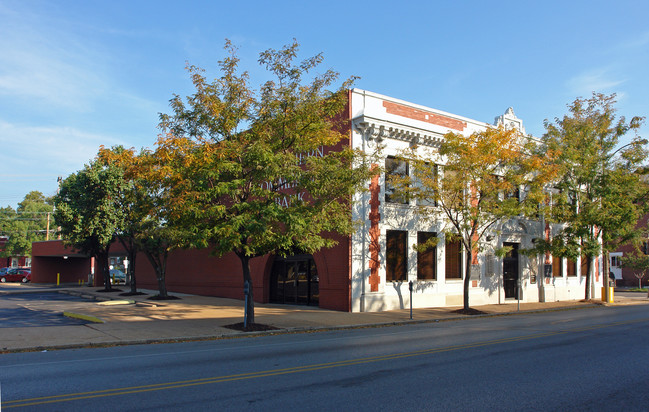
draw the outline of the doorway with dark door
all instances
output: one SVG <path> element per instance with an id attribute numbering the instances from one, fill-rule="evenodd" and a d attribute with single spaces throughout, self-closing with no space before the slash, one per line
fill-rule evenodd
<path id="1" fill-rule="evenodd" d="M 274 303 L 280 303 L 319 306 L 319 280 L 316 266 L 312 255 L 295 255 L 286 258 L 276 257 L 274 261 L 270 278 L 270 301 Z"/>
<path id="2" fill-rule="evenodd" d="M 518 294 L 519 290 L 518 286 L 519 278 L 519 243 L 503 243 L 503 247 L 507 247 L 509 250 L 503 259 L 503 285 L 505 293 L 505 299 L 509 298 L 514 299 L 519 298 Z"/>

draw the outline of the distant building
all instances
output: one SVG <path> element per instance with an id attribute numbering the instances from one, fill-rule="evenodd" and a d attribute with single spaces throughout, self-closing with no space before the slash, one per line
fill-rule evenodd
<path id="1" fill-rule="evenodd" d="M 617 249 L 616 252 L 610 253 L 609 263 L 611 270 L 615 276 L 616 280 L 616 286 L 620 286 L 639 287 L 639 281 L 636 275 L 638 272 L 630 268 L 622 267 L 622 258 L 633 253 L 640 253 L 649 256 L 649 238 L 647 238 L 636 251 L 636 246 L 630 244 L 624 245 Z M 647 228 L 649 220 L 649 214 L 642 217 L 636 226 L 638 228 Z M 649 286 L 649 273 L 646 273 L 642 279 L 642 286 Z"/>

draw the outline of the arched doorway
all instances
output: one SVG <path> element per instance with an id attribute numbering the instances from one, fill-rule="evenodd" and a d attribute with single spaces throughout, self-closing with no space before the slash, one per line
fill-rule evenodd
<path id="1" fill-rule="evenodd" d="M 286 258 L 276 257 L 273 264 L 270 279 L 270 301 L 274 303 L 282 303 L 319 306 L 319 280 L 316 266 L 312 255 L 295 255 Z"/>

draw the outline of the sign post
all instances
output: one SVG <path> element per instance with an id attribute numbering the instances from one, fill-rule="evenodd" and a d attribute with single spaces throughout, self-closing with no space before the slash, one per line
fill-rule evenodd
<path id="1" fill-rule="evenodd" d="M 413 289 L 413 281 L 409 281 L 410 302 L 410 320 L 414 319 L 413 318 L 412 308 L 413 302 L 412 303 Z"/>

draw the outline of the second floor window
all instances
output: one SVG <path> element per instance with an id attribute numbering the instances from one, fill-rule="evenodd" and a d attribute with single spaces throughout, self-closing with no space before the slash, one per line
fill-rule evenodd
<path id="1" fill-rule="evenodd" d="M 409 168 L 408 163 L 404 160 L 389 156 L 385 159 L 385 202 L 390 203 L 407 204 L 408 200 L 406 196 L 401 195 L 397 193 L 397 188 L 398 186 L 395 182 L 395 180 L 409 175 Z"/>
<path id="2" fill-rule="evenodd" d="M 422 166 L 422 170 L 413 170 L 415 184 L 420 190 L 417 200 L 417 205 L 428 206 L 437 206 L 436 196 L 438 196 L 439 184 L 439 178 L 438 165 L 431 163 L 426 163 Z"/>

